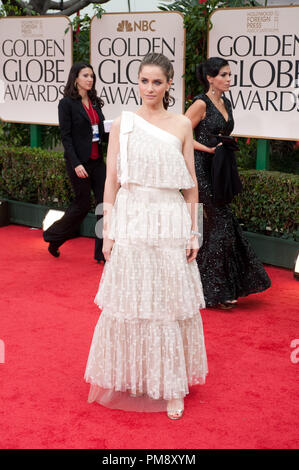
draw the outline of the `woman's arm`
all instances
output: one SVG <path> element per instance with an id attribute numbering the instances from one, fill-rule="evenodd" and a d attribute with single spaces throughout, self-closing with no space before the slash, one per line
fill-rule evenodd
<path id="1" fill-rule="evenodd" d="M 192 128 L 194 129 L 199 123 L 201 121 L 205 118 L 206 112 L 206 103 L 202 100 L 198 99 L 189 107 L 185 114 L 185 116 L 189 118 L 192 124 Z M 204 145 L 194 140 L 193 142 L 194 148 L 195 150 L 204 151 L 204 152 L 214 154 L 215 150 L 215 148 L 211 148 Z"/>
<path id="2" fill-rule="evenodd" d="M 194 183 L 194 187 L 187 189 L 183 189 L 183 195 L 186 202 L 191 217 L 192 225 L 191 230 L 198 232 L 198 188 L 197 179 L 195 171 L 194 160 L 193 134 L 191 122 L 183 116 L 184 134 L 184 141 L 182 151 L 186 164 L 188 170 L 192 178 Z M 199 248 L 198 244 L 198 240 L 196 236 L 190 234 L 190 244 L 187 250 L 187 259 L 189 263 L 196 258 Z"/>
<path id="3" fill-rule="evenodd" d="M 104 221 L 103 228 L 103 253 L 106 260 L 109 260 L 114 241 L 108 238 L 109 231 L 113 206 L 114 205 L 117 193 L 120 187 L 117 177 L 117 160 L 120 149 L 119 141 L 120 127 L 120 118 L 117 118 L 113 123 L 110 131 L 106 163 L 106 176 L 103 201 L 103 217 Z"/>
<path id="4" fill-rule="evenodd" d="M 81 163 L 77 156 L 73 143 L 72 136 L 72 121 L 71 104 L 67 98 L 64 98 L 59 102 L 58 109 L 59 124 L 62 143 L 65 151 L 65 155 L 72 165 L 73 169 L 79 165 L 81 165 Z"/>

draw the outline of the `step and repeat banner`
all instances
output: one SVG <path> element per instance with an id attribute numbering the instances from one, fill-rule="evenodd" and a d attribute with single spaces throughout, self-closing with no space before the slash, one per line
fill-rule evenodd
<path id="1" fill-rule="evenodd" d="M 57 109 L 59 100 L 63 97 L 63 91 L 72 63 L 72 32 L 68 17 L 17 17 L 1 18 L 0 35 L 0 119 L 11 122 L 25 122 L 35 124 L 58 124 L 58 116 Z M 177 12 L 146 12 L 142 13 L 132 13 L 106 14 L 100 19 L 95 16 L 91 21 L 90 42 L 90 61 L 94 68 L 97 78 L 97 92 L 105 104 L 105 118 L 112 121 L 123 110 L 135 110 L 140 104 L 137 79 L 139 64 L 144 56 L 151 52 L 162 52 L 172 61 L 175 73 L 170 95 L 174 97 L 174 105 L 170 108 L 173 112 L 180 113 L 184 112 L 184 81 L 185 33 L 183 16 Z"/>
<path id="2" fill-rule="evenodd" d="M 0 18 L 0 119 L 11 122 L 58 125 L 57 109 L 59 100 L 63 97 L 63 91 L 72 63 L 72 30 L 69 24 L 69 18 L 64 16 L 46 17 L 14 17 Z"/>
<path id="3" fill-rule="evenodd" d="M 265 138 L 299 140 L 299 6 L 294 6 L 284 7 L 220 9 L 215 11 L 211 16 L 212 28 L 209 33 L 208 44 L 208 57 L 218 56 L 228 60 L 232 74 L 231 89 L 226 95 L 232 102 L 235 120 L 234 135 Z"/>
<path id="4" fill-rule="evenodd" d="M 285 7 L 218 9 L 211 16 L 212 27 L 208 39 L 208 56 L 219 56 L 228 60 L 232 73 L 231 90 L 226 94 L 233 104 L 235 121 L 234 135 L 294 140 L 299 140 L 298 112 L 299 108 L 299 37 L 298 28 L 299 6 Z M 0 120 L 38 124 L 58 124 L 57 110 L 72 63 L 72 32 L 68 17 L 58 16 L 45 17 L 9 17 L 0 19 Z M 138 68 L 143 57 L 150 52 L 163 52 L 172 62 L 175 70 L 171 93 L 176 100 L 170 111 L 184 113 L 184 101 L 185 35 L 183 16 L 177 12 L 140 12 L 130 13 L 104 14 L 101 19 L 94 17 L 91 22 L 90 41 L 90 59 L 97 77 L 97 92 L 105 104 L 105 118 L 112 121 L 123 110 L 135 111 L 140 104 L 138 89 Z"/>
<path id="5" fill-rule="evenodd" d="M 122 110 L 135 111 L 140 104 L 140 98 L 138 92 L 138 68 L 143 57 L 151 52 L 162 53 L 170 59 L 174 68 L 174 78 L 170 92 L 175 100 L 174 105 L 168 109 L 176 113 L 184 113 L 184 81 L 183 77 L 185 64 L 185 33 L 183 16 L 177 12 L 140 12 L 138 13 L 116 13 L 104 14 L 101 19 L 94 17 L 91 23 L 90 42 L 91 62 L 97 75 L 97 88 L 98 94 L 103 100 L 105 104 L 104 111 L 107 120 L 111 120 L 117 117 Z"/>

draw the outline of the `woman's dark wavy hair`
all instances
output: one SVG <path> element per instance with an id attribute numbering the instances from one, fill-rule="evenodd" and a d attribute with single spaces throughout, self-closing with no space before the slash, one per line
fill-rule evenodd
<path id="1" fill-rule="evenodd" d="M 161 53 L 148 53 L 143 59 L 140 64 L 138 72 L 138 77 L 141 71 L 144 66 L 148 65 L 152 65 L 159 66 L 162 70 L 168 82 L 173 78 L 174 74 L 174 70 L 171 62 L 166 56 Z M 170 95 L 168 91 L 166 91 L 163 100 L 163 106 L 167 111 L 168 106 L 175 103 L 175 99 Z"/>
<path id="2" fill-rule="evenodd" d="M 75 85 L 75 81 L 79 74 L 82 69 L 87 67 L 91 69 L 93 73 L 94 77 L 92 89 L 87 92 L 90 99 L 93 105 L 98 105 L 99 107 L 103 107 L 104 103 L 102 99 L 97 96 L 97 93 L 95 88 L 96 78 L 93 68 L 90 63 L 82 62 L 77 62 L 72 65 L 70 70 L 68 78 L 64 91 L 64 96 L 69 97 L 75 99 L 81 100 L 81 96 L 78 91 Z"/>
<path id="3" fill-rule="evenodd" d="M 196 69 L 196 73 L 197 77 L 202 84 L 206 93 L 209 89 L 210 84 L 207 79 L 207 75 L 213 77 L 217 76 L 221 68 L 225 66 L 229 65 L 228 61 L 222 58 L 218 57 L 212 57 L 208 59 L 203 63 L 199 64 Z"/>

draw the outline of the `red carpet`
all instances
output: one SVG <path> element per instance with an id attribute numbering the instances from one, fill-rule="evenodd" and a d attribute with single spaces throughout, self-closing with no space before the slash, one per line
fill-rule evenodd
<path id="1" fill-rule="evenodd" d="M 292 340 L 299 338 L 298 283 L 290 271 L 273 267 L 266 267 L 274 286 L 268 291 L 241 299 L 237 308 L 229 312 L 207 309 L 202 311 L 210 373 L 206 385 L 193 387 L 185 403 L 185 414 L 182 420 L 174 422 L 169 420 L 164 413 L 143 414 L 118 411 L 87 403 L 88 387 L 83 378 L 90 343 L 99 312 L 93 301 L 98 285 L 102 268 L 93 261 L 93 240 L 79 237 L 62 246 L 60 259 L 55 259 L 49 255 L 40 230 L 33 230 L 19 225 L 0 228 L 1 289 L 0 294 L 0 344 L 2 348 L 0 400 L 0 448 L 5 449 L 141 449 L 296 449 L 299 443 L 298 428 L 299 409 L 298 390 L 299 362 L 291 360 L 291 353 L 299 359 L 291 345 Z"/>

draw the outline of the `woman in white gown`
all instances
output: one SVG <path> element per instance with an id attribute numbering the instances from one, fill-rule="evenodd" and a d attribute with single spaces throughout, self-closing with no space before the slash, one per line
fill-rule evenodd
<path id="1" fill-rule="evenodd" d="M 170 419 L 177 419 L 182 416 L 184 408 L 184 398 L 189 392 L 189 385 L 203 384 L 208 370 L 200 308 L 205 307 L 199 271 L 195 260 L 198 252 L 197 198 L 198 194 L 194 163 L 193 140 L 191 123 L 185 116 L 168 113 L 169 91 L 173 76 L 172 63 L 163 54 L 149 54 L 143 60 L 139 67 L 138 82 L 142 104 L 137 113 L 124 112 L 113 123 L 110 134 L 107 158 L 107 173 L 104 195 L 104 210 L 103 251 L 106 261 L 95 302 L 102 311 L 95 329 L 85 372 L 85 380 L 90 383 L 89 402 L 95 401 L 107 407 L 135 411 L 166 411 Z"/>

